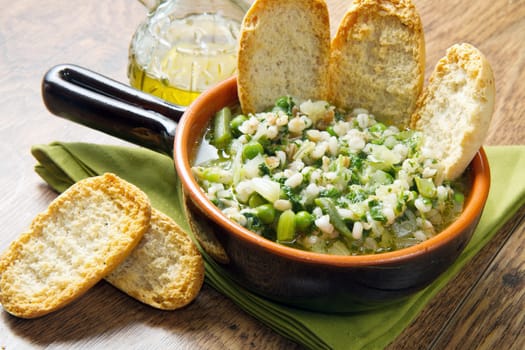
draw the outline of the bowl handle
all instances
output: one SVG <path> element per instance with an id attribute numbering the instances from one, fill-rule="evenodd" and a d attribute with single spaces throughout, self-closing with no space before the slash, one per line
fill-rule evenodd
<path id="1" fill-rule="evenodd" d="M 44 76 L 42 83 L 42 94 L 45 106 L 53 114 L 147 148 L 162 153 L 172 156 L 175 127 L 185 111 L 184 107 L 175 105 L 84 68 L 68 64 L 62 64 L 51 68 Z"/>

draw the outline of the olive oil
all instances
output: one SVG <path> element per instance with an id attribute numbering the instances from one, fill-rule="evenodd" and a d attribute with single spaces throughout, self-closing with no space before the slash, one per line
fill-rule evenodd
<path id="1" fill-rule="evenodd" d="M 130 48 L 130 57 L 128 71 L 129 83 L 134 87 L 180 105 L 188 105 L 203 91 L 234 74 L 236 69 L 237 48 L 240 23 L 234 20 L 223 17 L 219 14 L 200 13 L 189 15 L 183 18 L 173 18 L 169 16 L 153 17 L 138 30 L 133 38 Z"/>

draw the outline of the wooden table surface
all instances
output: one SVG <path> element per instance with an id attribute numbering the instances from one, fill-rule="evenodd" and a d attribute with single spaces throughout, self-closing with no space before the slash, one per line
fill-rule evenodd
<path id="1" fill-rule="evenodd" d="M 1 222 L 0 251 L 6 249 L 9 243 L 27 228 L 32 218 L 56 196 L 32 170 L 35 162 L 30 153 L 30 145 L 57 140 L 120 144 L 124 142 L 52 116 L 46 110 L 41 100 L 40 85 L 44 72 L 57 63 L 75 63 L 127 83 L 126 71 L 128 43 L 136 27 L 147 13 L 136 0 L 91 1 L 76 0 L 20 1 L 0 0 L 0 152 L 2 159 L 0 166 L 0 218 Z M 75 303 L 58 312 L 36 320 L 20 320 L 0 310 L 0 349 L 66 348 L 239 349 L 300 348 L 248 315 L 223 296 L 206 285 L 191 306 L 174 312 L 160 312 L 140 304 L 102 281 Z M 391 349 L 440 349 L 449 348 L 524 349 L 525 343 L 525 209 L 521 208 L 513 218 L 443 291 L 434 298 L 414 322 L 390 345 Z M 448 47 L 457 42 L 470 42 L 482 50 L 492 64 L 496 77 L 497 99 L 495 112 L 486 145 L 525 144 L 525 0 L 440 0 L 414 0 L 420 12 L 425 29 L 427 48 L 427 75 Z M 336 27 L 349 1 L 331 0 L 329 4 L 332 18 L 332 27 Z"/>

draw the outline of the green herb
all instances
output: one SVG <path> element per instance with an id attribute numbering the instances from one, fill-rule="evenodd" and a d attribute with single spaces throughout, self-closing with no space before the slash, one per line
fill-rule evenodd
<path id="1" fill-rule="evenodd" d="M 380 222 L 386 222 L 387 220 L 382 211 L 382 203 L 377 200 L 370 200 L 368 203 L 370 210 L 370 214 L 372 218 L 373 219 Z"/>
<path id="2" fill-rule="evenodd" d="M 283 111 L 288 115 L 292 115 L 292 111 L 294 106 L 295 106 L 295 102 L 293 100 L 290 96 L 283 96 L 276 101 L 275 106 L 279 109 Z"/>

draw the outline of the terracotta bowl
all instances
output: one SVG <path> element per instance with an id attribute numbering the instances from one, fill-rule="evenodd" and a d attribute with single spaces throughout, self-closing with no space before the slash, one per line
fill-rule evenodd
<path id="1" fill-rule="evenodd" d="M 489 193 L 490 177 L 489 165 L 484 150 L 480 149 L 468 168 L 472 179 L 472 188 L 465 202 L 465 208 L 460 217 L 446 229 L 429 240 L 408 248 L 382 254 L 353 256 L 338 256 L 314 253 L 287 247 L 268 240 L 246 229 L 225 217 L 218 208 L 209 201 L 192 174 L 191 168 L 198 144 L 211 118 L 222 107 L 238 103 L 236 80 L 231 78 L 203 94 L 190 106 L 177 126 L 174 145 L 174 157 L 175 165 L 190 203 L 189 212 L 193 217 L 193 229 L 205 248 L 231 277 L 254 292 L 276 301 L 309 309 L 340 312 L 377 306 L 404 298 L 426 287 L 439 277 L 456 259 L 468 243 L 478 223 Z"/>

